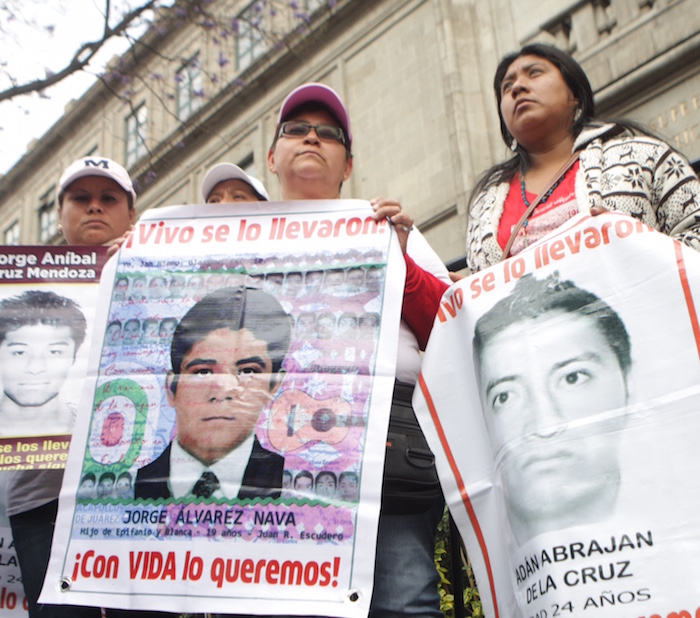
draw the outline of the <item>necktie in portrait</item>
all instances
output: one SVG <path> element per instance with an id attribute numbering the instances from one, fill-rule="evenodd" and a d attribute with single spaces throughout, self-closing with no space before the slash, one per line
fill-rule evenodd
<path id="1" fill-rule="evenodd" d="M 194 496 L 201 498 L 210 498 L 215 491 L 221 487 L 218 479 L 212 471 L 204 471 L 199 479 L 194 486 L 192 492 Z"/>

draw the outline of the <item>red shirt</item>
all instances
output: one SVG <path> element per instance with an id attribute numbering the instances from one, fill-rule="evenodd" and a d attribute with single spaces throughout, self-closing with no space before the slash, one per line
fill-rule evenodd
<path id="1" fill-rule="evenodd" d="M 575 179 L 579 164 L 578 159 L 567 171 L 561 181 L 544 203 L 538 204 L 526 223 L 520 231 L 511 249 L 510 255 L 516 254 L 553 231 L 579 212 L 575 194 Z M 510 189 L 505 201 L 504 212 L 499 223 L 497 239 L 501 248 L 505 248 L 513 228 L 527 208 L 522 197 L 521 181 L 519 173 L 511 181 Z M 526 192 L 527 199 L 530 204 L 537 198 L 537 194 Z"/>

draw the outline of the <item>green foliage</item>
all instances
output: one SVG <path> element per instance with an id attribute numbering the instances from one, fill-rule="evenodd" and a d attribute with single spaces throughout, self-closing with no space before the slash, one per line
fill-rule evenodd
<path id="1" fill-rule="evenodd" d="M 442 519 L 439 524 L 435 552 L 435 562 L 440 578 L 439 589 L 441 608 L 447 618 L 455 618 L 455 593 L 460 593 L 454 590 L 451 551 L 449 513 L 446 508 Z M 474 578 L 471 565 L 465 553 L 461 553 L 463 559 L 460 564 L 464 588 L 462 592 L 466 617 L 483 618 L 483 613 L 478 590 Z"/>

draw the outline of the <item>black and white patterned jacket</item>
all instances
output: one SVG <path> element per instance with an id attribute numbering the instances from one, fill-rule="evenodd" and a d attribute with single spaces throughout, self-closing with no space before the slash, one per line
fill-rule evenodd
<path id="1" fill-rule="evenodd" d="M 575 191 L 580 211 L 585 212 L 595 205 L 625 213 L 666 234 L 700 251 L 700 183 L 687 159 L 666 143 L 652 137 L 623 133 L 604 139 L 616 126 L 611 124 L 591 124 L 580 133 L 574 145 L 574 151 L 580 150 L 580 163 L 575 182 Z M 495 178 L 473 201 L 469 215 L 467 229 L 467 261 L 473 272 L 489 267 L 502 259 L 503 252 L 497 241 L 498 225 L 502 216 L 510 184 Z"/>

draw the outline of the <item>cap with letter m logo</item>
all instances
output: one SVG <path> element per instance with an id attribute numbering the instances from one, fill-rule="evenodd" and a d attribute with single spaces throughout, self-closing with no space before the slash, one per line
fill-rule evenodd
<path id="1" fill-rule="evenodd" d="M 73 162 L 63 173 L 59 181 L 59 195 L 66 190 L 69 185 L 80 178 L 92 176 L 98 176 L 108 178 L 114 181 L 125 191 L 132 196 L 132 205 L 136 200 L 136 195 L 131 178 L 125 168 L 109 158 L 97 157 L 84 157 Z"/>
<path id="2" fill-rule="evenodd" d="M 85 167 L 99 167 L 103 169 L 110 169 L 109 165 L 110 161 L 107 159 L 103 159 L 97 160 L 86 158 L 84 161 Z"/>

